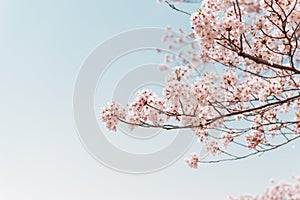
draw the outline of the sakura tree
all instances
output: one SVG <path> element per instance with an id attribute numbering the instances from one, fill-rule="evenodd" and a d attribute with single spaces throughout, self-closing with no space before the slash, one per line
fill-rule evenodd
<path id="1" fill-rule="evenodd" d="M 160 66 L 161 70 L 168 70 L 170 74 L 166 76 L 166 85 L 161 96 L 147 89 L 137 92 L 134 101 L 125 107 L 115 102 L 109 102 L 107 107 L 100 110 L 101 120 L 109 130 L 116 131 L 119 123 L 125 123 L 132 129 L 137 127 L 154 128 L 169 130 L 180 129 L 189 129 L 212 155 L 218 155 L 207 159 L 200 159 L 195 152 L 186 161 L 190 167 L 197 168 L 199 163 L 212 163 L 242 159 L 276 149 L 298 139 L 300 135 L 300 34 L 300 0 L 205 0 L 201 1 L 183 0 L 177 0 L 172 2 L 180 2 L 196 3 L 200 6 L 196 12 L 191 14 L 176 7 L 171 1 L 158 0 L 164 2 L 174 10 L 190 16 L 191 30 L 187 33 L 180 29 L 177 35 L 172 34 L 169 27 L 163 40 L 169 43 L 169 49 L 173 49 L 177 45 L 189 45 L 189 49 L 180 51 L 177 56 L 165 55 L 165 63 Z M 261 197 L 255 196 L 241 196 L 240 199 L 271 199 L 268 197 L 289 198 L 293 193 L 299 200 L 299 178 L 296 185 L 280 184 L 268 190 Z M 211 72 L 199 73 L 199 65 L 213 64 L 218 68 L 217 72 Z M 180 64 L 173 67 L 173 60 Z M 185 56 L 191 57 L 189 61 Z"/>
<path id="2" fill-rule="evenodd" d="M 242 159 L 251 156 L 276 149 L 293 141 L 300 137 L 300 69 L 299 65 L 300 59 L 299 43 L 300 33 L 300 0 L 262 0 L 258 1 L 238 0 L 219 0 L 213 1 L 203 0 L 198 11 L 192 14 L 177 8 L 170 1 L 163 1 L 176 11 L 190 15 L 191 32 L 185 34 L 181 29 L 178 35 L 166 34 L 164 40 L 169 42 L 169 48 L 172 49 L 176 45 L 188 44 L 192 50 L 181 52 L 176 57 L 170 58 L 166 55 L 165 64 L 161 65 L 162 71 L 167 69 L 171 72 L 166 77 L 166 85 L 161 96 L 147 89 L 137 92 L 135 99 L 126 108 L 116 102 L 111 102 L 101 110 L 101 120 L 109 130 L 116 131 L 118 123 L 126 123 L 132 130 L 136 127 L 156 128 L 169 130 L 180 129 L 190 129 L 212 155 L 220 155 L 210 160 L 200 160 L 195 153 L 186 161 L 192 168 L 197 168 L 198 163 L 210 163 Z M 217 64 L 220 75 L 212 72 L 198 73 L 198 66 L 208 63 Z M 179 61 L 180 65 L 172 68 L 170 64 L 170 59 Z M 184 53 L 189 55 L 192 59 L 188 61 L 182 57 Z M 218 131 L 220 135 L 211 134 L 211 130 Z M 186 1 L 194 4 L 196 1 Z M 236 150 L 238 148 L 244 151 Z"/>

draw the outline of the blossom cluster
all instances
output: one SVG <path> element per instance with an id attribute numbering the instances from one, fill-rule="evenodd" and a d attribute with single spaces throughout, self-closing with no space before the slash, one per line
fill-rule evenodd
<path id="1" fill-rule="evenodd" d="M 293 52 L 300 51 L 296 41 L 299 33 L 299 25 L 300 2 L 295 0 L 286 1 L 260 0 L 252 1 L 218 0 L 217 1 L 203 0 L 199 12 L 191 15 L 191 25 L 200 47 L 200 56 L 203 62 L 213 60 L 229 66 L 239 66 L 244 70 L 257 73 L 268 70 L 268 67 L 252 60 L 243 58 L 254 58 L 248 55 L 251 55 L 260 59 L 267 60 L 270 64 L 275 63 L 280 63 L 288 59 L 296 60 L 297 58 Z"/>
<path id="2" fill-rule="evenodd" d="M 197 168 L 198 166 L 198 161 L 199 159 L 196 153 L 192 153 L 189 158 L 186 158 L 185 160 L 188 165 L 192 168 Z"/>
<path id="3" fill-rule="evenodd" d="M 257 195 L 245 194 L 238 197 L 230 197 L 231 200 L 279 200 L 287 199 L 296 200 L 300 199 L 300 177 L 291 177 L 294 181 L 294 183 L 290 183 L 282 182 L 268 188 L 265 191 L 262 195 Z"/>
<path id="4" fill-rule="evenodd" d="M 119 121 L 119 119 L 125 119 L 126 113 L 125 114 L 125 109 L 119 104 L 115 102 L 109 102 L 107 107 L 102 108 L 100 111 L 100 118 L 103 123 L 105 123 L 107 129 L 112 131 L 116 131 L 117 129 L 117 125 Z"/>

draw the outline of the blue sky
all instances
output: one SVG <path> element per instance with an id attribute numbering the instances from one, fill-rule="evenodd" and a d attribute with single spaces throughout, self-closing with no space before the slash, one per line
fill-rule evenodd
<path id="1" fill-rule="evenodd" d="M 0 102 L 1 118 L 0 141 L 0 199 L 9 200 L 22 199 L 26 200 L 53 199 L 57 200 L 136 199 L 151 200 L 178 199 L 225 199 L 231 194 L 236 195 L 246 192 L 261 193 L 268 184 L 271 178 L 281 180 L 300 173 L 299 148 L 299 141 L 292 144 L 259 157 L 255 157 L 236 162 L 200 166 L 198 170 L 191 170 L 180 160 L 170 167 L 157 173 L 142 175 L 135 175 L 123 174 L 109 169 L 101 165 L 90 156 L 83 147 L 76 133 L 73 117 L 72 104 L 73 88 L 81 65 L 92 50 L 112 36 L 131 29 L 147 27 L 163 27 L 170 25 L 176 28 L 189 29 L 189 17 L 171 11 L 167 6 L 157 4 L 155 0 L 142 0 L 104 1 L 89 0 L 83 1 L 76 0 L 48 1 L 29 0 L 25 1 L 17 0 L 1 0 L 0 13 L 0 52 L 1 56 L 0 63 L 1 97 Z M 197 146 L 193 146 L 190 151 L 197 150 Z"/>

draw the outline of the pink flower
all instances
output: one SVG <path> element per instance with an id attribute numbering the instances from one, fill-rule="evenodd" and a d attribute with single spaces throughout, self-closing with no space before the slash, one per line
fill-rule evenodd
<path id="1" fill-rule="evenodd" d="M 248 147 L 251 149 L 257 148 L 255 147 L 264 141 L 262 132 L 258 131 L 254 131 L 250 134 L 246 135 L 246 140 L 248 144 Z"/>
<path id="2" fill-rule="evenodd" d="M 196 168 L 198 167 L 198 163 L 199 159 L 196 153 L 192 153 L 189 158 L 185 159 L 185 162 L 192 168 Z"/>

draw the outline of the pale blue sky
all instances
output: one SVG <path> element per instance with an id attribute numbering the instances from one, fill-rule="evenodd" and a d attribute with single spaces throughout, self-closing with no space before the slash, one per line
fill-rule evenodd
<path id="1" fill-rule="evenodd" d="M 246 192 L 261 193 L 268 184 L 271 178 L 282 180 L 287 179 L 292 175 L 300 175 L 299 142 L 290 145 L 262 156 L 236 162 L 200 166 L 198 170 L 190 170 L 181 159 L 170 167 L 157 173 L 144 175 L 131 175 L 118 173 L 103 166 L 93 159 L 82 146 L 75 130 L 72 111 L 72 96 L 75 80 L 83 61 L 95 47 L 114 35 L 134 28 L 171 26 L 189 28 L 189 18 L 181 14 L 171 11 L 167 6 L 157 4 L 155 0 L 131 0 L 115 1 L 77 0 L 47 1 L 29 0 L 25 1 L 17 0 L 0 0 L 0 69 L 1 91 L 0 108 L 1 112 L 0 147 L 0 199 L 7 200 L 84 200 L 94 200 L 103 199 L 107 200 L 122 199 L 160 200 L 171 199 L 175 200 L 188 199 L 226 199 L 229 194 L 240 194 Z M 197 150 L 197 146 L 193 146 L 189 152 Z"/>

